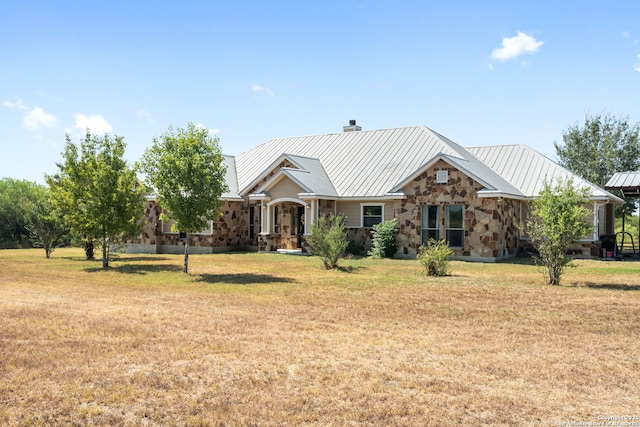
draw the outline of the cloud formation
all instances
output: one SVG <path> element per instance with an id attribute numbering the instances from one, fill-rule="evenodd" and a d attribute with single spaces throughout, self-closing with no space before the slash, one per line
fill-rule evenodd
<path id="1" fill-rule="evenodd" d="M 30 129 L 37 130 L 41 128 L 46 127 L 50 128 L 56 125 L 58 121 L 56 117 L 46 112 L 40 107 L 35 107 L 28 113 L 24 116 L 23 121 L 23 126 Z M 25 109 L 20 107 L 16 108 Z"/>
<path id="2" fill-rule="evenodd" d="M 23 104 L 21 99 L 19 97 L 16 102 L 10 101 L 8 100 L 3 102 L 3 106 L 13 109 L 27 110 L 29 108 Z"/>
<path id="3" fill-rule="evenodd" d="M 82 130 L 90 129 L 92 134 L 98 134 L 107 133 L 111 131 L 112 127 L 101 115 L 97 115 L 87 116 L 83 114 L 78 114 L 74 116 L 76 120 L 75 127 Z"/>
<path id="4" fill-rule="evenodd" d="M 254 93 L 265 93 L 271 96 L 275 95 L 274 94 L 271 90 L 260 85 L 254 83 L 251 88 Z"/>
<path id="5" fill-rule="evenodd" d="M 515 58 L 524 54 L 532 54 L 537 52 L 540 47 L 545 43 L 537 40 L 533 37 L 520 31 L 518 31 L 516 36 L 503 38 L 500 48 L 495 48 L 491 54 L 491 58 L 495 60 L 504 61 Z"/>

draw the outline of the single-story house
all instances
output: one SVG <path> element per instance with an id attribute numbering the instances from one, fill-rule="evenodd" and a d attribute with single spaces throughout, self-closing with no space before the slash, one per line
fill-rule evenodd
<path id="1" fill-rule="evenodd" d="M 424 126 L 363 131 L 353 119 L 341 132 L 309 136 L 277 138 L 235 156 L 225 156 L 228 192 L 223 195 L 224 203 L 222 216 L 211 221 L 207 230 L 189 236 L 191 252 L 206 253 L 236 250 L 308 250 L 306 239 L 318 217 L 341 213 L 345 215 L 348 237 L 366 251 L 371 247 L 372 225 L 391 218 L 397 221 L 397 257 L 415 257 L 419 247 L 431 238 L 446 239 L 459 260 L 493 261 L 516 255 L 527 243 L 526 235 L 518 226 L 527 218 L 529 201 L 536 197 L 545 181 L 572 178 L 576 184 L 589 188 L 589 207 L 592 212 L 593 233 L 583 239 L 578 249 L 586 255 L 598 255 L 599 235 L 613 233 L 614 205 L 624 203 L 620 198 L 580 178 L 529 147 L 518 145 L 463 147 Z M 161 208 L 151 196 L 147 203 L 144 232 L 130 243 L 129 251 L 160 253 L 178 253 L 184 250 L 181 236 L 160 220 Z"/>

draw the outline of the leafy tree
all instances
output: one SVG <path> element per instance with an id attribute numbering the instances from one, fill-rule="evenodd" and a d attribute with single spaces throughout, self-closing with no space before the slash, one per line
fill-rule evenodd
<path id="1" fill-rule="evenodd" d="M 553 186 L 545 181 L 544 186 L 538 197 L 531 202 L 531 213 L 526 225 L 526 229 L 532 244 L 539 254 L 537 260 L 545 270 L 548 285 L 559 285 L 565 267 L 570 266 L 571 259 L 567 254 L 571 245 L 587 235 L 593 228 L 587 219 L 591 213 L 585 206 L 588 195 L 588 189 L 578 189 L 571 179 L 563 182 L 559 182 Z"/>
<path id="2" fill-rule="evenodd" d="M 333 269 L 338 268 L 338 261 L 343 257 L 349 243 L 345 229 L 345 217 L 342 215 L 332 215 L 327 218 L 322 216 L 318 221 L 318 225 L 312 223 L 311 228 L 312 234 L 307 238 L 312 254 L 322 258 L 325 269 Z"/>
<path id="3" fill-rule="evenodd" d="M 92 135 L 88 129 L 79 147 L 72 142 L 70 136 L 66 134 L 66 144 L 63 154 L 63 162 L 57 164 L 59 172 L 54 175 L 46 175 L 46 180 L 51 188 L 53 206 L 62 213 L 72 232 L 85 236 L 89 239 L 97 238 L 101 241 L 102 251 L 102 268 L 108 267 L 110 242 L 126 235 L 136 233 L 140 228 L 140 221 L 144 212 L 144 201 L 142 193 L 142 187 L 137 183 L 136 167 L 132 167 L 123 159 L 126 145 L 123 138 L 118 136 L 114 138 L 107 134 L 102 137 Z"/>
<path id="4" fill-rule="evenodd" d="M 146 150 L 141 160 L 141 168 L 146 175 L 149 186 L 155 189 L 158 203 L 163 209 L 161 216 L 162 221 L 175 221 L 174 230 L 187 233 L 183 272 L 188 273 L 188 258 L 189 254 L 188 235 L 199 231 L 205 228 L 209 220 L 219 218 L 222 205 L 221 196 L 228 188 L 225 182 L 226 167 L 224 165 L 218 138 L 209 134 L 207 129 L 189 122 L 186 129 L 169 127 L 168 131 L 159 137 L 154 138 L 152 147 Z"/>
<path id="5" fill-rule="evenodd" d="M 42 188 L 43 197 L 35 204 L 32 216 L 27 228 L 30 233 L 30 238 L 34 246 L 42 247 L 45 251 L 46 258 L 50 258 L 50 255 L 54 248 L 65 241 L 69 231 L 67 226 L 62 216 L 59 212 L 54 209 L 50 199 L 49 189 Z"/>
<path id="6" fill-rule="evenodd" d="M 0 247 L 11 248 L 16 248 L 22 245 L 28 245 L 27 238 L 29 234 L 27 226 L 33 215 L 34 208 L 42 196 L 42 186 L 35 183 L 24 180 L 18 180 L 10 178 L 4 178 L 0 180 Z"/>
<path id="7" fill-rule="evenodd" d="M 425 271 L 428 276 L 444 276 L 448 273 L 450 257 L 454 252 L 449 247 L 445 239 L 437 240 L 430 238 L 427 244 L 419 247 L 418 251 L 417 258 L 424 267 Z"/>
<path id="8" fill-rule="evenodd" d="M 629 124 L 629 118 L 619 118 L 607 113 L 592 115 L 587 114 L 583 125 L 575 124 L 563 132 L 563 144 L 553 142 L 560 164 L 585 179 L 603 188 L 614 173 L 619 172 L 640 170 L 640 124 Z"/>
<path id="9" fill-rule="evenodd" d="M 367 254 L 375 258 L 391 258 L 395 255 L 397 248 L 396 240 L 395 239 L 397 230 L 396 229 L 396 220 L 392 219 L 373 225 L 372 230 L 373 228 L 372 248 Z"/>

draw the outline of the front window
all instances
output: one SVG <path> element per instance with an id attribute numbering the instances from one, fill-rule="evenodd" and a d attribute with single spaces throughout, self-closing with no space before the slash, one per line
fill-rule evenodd
<path id="1" fill-rule="evenodd" d="M 429 205 L 427 206 L 423 206 L 422 211 L 422 244 L 427 245 L 430 238 L 437 240 L 441 239 L 440 238 L 440 207 L 436 205 Z"/>
<path id="2" fill-rule="evenodd" d="M 448 205 L 446 208 L 445 227 L 446 231 L 446 239 L 450 247 L 464 247 L 464 205 Z"/>
<path id="3" fill-rule="evenodd" d="M 383 218 L 383 205 L 362 205 L 362 227 L 369 228 L 377 224 L 382 222 Z"/>

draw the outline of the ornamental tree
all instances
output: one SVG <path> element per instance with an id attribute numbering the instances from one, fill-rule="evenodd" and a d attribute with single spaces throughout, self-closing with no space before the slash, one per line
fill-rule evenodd
<path id="1" fill-rule="evenodd" d="M 584 206 L 587 202 L 588 192 L 586 188 L 580 189 L 576 187 L 571 179 L 564 181 L 560 181 L 553 186 L 545 181 L 544 186 L 538 197 L 531 202 L 530 209 L 530 216 L 526 225 L 526 230 L 539 255 L 536 259 L 543 267 L 546 274 L 547 284 L 552 285 L 559 285 L 565 267 L 570 266 L 571 258 L 567 253 L 572 245 L 592 231 L 592 226 L 587 219 L 591 212 Z"/>
<path id="2" fill-rule="evenodd" d="M 79 147 L 72 142 L 70 136 L 66 134 L 66 144 L 63 154 L 63 162 L 57 164 L 59 170 L 57 174 L 45 176 L 51 192 L 53 206 L 61 213 L 72 231 L 89 239 L 100 239 L 102 248 L 102 268 L 108 267 L 110 242 L 139 231 L 144 208 L 143 188 L 137 183 L 136 168 L 131 166 L 123 159 L 126 145 L 123 138 L 118 136 L 111 137 L 108 133 L 101 137 L 92 135 L 88 128 L 86 134 Z"/>
<path id="3" fill-rule="evenodd" d="M 145 151 L 140 163 L 148 184 L 155 192 L 157 201 L 162 208 L 161 220 L 166 222 L 174 221 L 173 230 L 187 233 L 183 272 L 188 274 L 189 234 L 198 232 L 206 227 L 209 220 L 215 220 L 220 216 L 222 204 L 221 196 L 228 188 L 225 181 L 226 166 L 224 165 L 218 138 L 210 135 L 208 129 L 189 123 L 186 129 L 169 127 L 168 131 L 153 140 L 153 145 Z"/>

